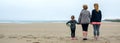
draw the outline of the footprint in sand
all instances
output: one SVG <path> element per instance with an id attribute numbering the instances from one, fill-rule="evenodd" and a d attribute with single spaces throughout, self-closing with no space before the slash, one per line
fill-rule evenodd
<path id="1" fill-rule="evenodd" d="M 21 35 L 15 34 L 13 35 L 8 35 L 7 37 L 10 39 L 19 39 L 17 40 L 21 39 Z"/>
<path id="2" fill-rule="evenodd" d="M 0 39 L 4 38 L 5 36 L 2 34 L 0 34 Z"/>
<path id="3" fill-rule="evenodd" d="M 108 38 L 112 39 L 111 38 L 118 40 L 120 40 L 120 36 L 111 36 Z"/>
<path id="4" fill-rule="evenodd" d="M 34 39 L 38 38 L 39 37 L 35 37 L 32 35 L 28 35 L 26 36 L 22 36 L 22 38 Z"/>
<path id="5" fill-rule="evenodd" d="M 116 36 L 114 37 L 118 40 L 120 40 L 120 36 Z"/>
<path id="6" fill-rule="evenodd" d="M 32 42 L 35 43 L 41 43 L 39 42 Z"/>
<path id="7" fill-rule="evenodd" d="M 97 40 L 96 40 L 92 38 L 87 38 L 89 39 L 85 41 L 84 39 L 83 41 L 81 37 L 79 41 L 80 42 L 85 43 L 89 43 L 87 42 L 92 43 L 110 43 L 110 40 L 106 39 L 108 38 L 101 37 Z"/>
<path id="8" fill-rule="evenodd" d="M 16 36 L 10 36 L 7 38 L 19 38 Z"/>
<path id="9" fill-rule="evenodd" d="M 49 36 L 50 37 L 47 36 L 42 37 L 45 39 L 52 39 L 57 37 Z"/>
<path id="10" fill-rule="evenodd" d="M 64 40 L 64 38 L 62 37 L 59 38 L 60 40 Z"/>
<path id="11" fill-rule="evenodd" d="M 104 40 L 104 43 L 110 43 L 110 40 L 106 38 L 102 37 L 100 37 L 103 42 Z"/>
<path id="12" fill-rule="evenodd" d="M 33 40 L 26 40 L 27 42 L 31 42 Z"/>

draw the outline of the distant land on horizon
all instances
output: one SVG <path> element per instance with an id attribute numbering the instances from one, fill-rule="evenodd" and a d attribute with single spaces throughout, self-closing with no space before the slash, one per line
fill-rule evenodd
<path id="1" fill-rule="evenodd" d="M 106 21 L 115 22 L 120 22 L 120 19 L 105 19 L 102 21 Z"/>
<path id="2" fill-rule="evenodd" d="M 70 20 L 0 20 L 1 23 L 29 23 L 34 22 L 32 23 L 37 22 L 43 22 L 41 23 L 46 22 L 66 22 Z M 120 22 L 120 19 L 103 19 L 102 22 Z"/>

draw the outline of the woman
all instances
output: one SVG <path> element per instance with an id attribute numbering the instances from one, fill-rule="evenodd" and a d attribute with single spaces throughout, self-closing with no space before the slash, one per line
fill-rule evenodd
<path id="1" fill-rule="evenodd" d="M 100 26 L 102 17 L 101 10 L 100 12 L 98 3 L 95 3 L 94 5 L 94 9 L 92 11 L 91 23 L 92 23 L 94 30 L 93 34 L 94 32 L 94 38 L 97 40 L 99 37 L 100 32 L 99 31 Z"/>
<path id="2" fill-rule="evenodd" d="M 90 22 L 90 12 L 86 9 L 88 9 L 88 6 L 87 5 L 83 5 L 83 8 L 81 12 L 78 20 L 81 25 L 82 25 L 83 35 L 83 40 L 87 40 L 87 36 L 88 26 Z"/>

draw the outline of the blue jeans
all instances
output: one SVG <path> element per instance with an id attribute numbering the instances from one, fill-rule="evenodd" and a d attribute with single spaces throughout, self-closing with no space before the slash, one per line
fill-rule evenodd
<path id="1" fill-rule="evenodd" d="M 100 32 L 99 33 L 100 24 L 93 24 L 94 32 L 93 31 L 94 35 L 95 36 L 99 36 Z"/>

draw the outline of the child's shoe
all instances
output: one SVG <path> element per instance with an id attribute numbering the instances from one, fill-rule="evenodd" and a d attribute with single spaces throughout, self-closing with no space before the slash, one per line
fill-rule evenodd
<path id="1" fill-rule="evenodd" d="M 78 40 L 78 39 L 74 37 L 73 36 L 71 40 Z"/>

